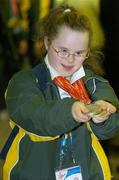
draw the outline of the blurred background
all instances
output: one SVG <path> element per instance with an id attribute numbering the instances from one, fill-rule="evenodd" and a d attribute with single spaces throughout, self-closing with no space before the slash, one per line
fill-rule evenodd
<path id="1" fill-rule="evenodd" d="M 101 61 L 102 68 L 95 63 L 95 66 L 99 71 L 101 75 L 107 78 L 115 91 L 119 98 L 119 82 L 118 78 L 119 56 L 119 1 L 117 0 L 111 1 L 113 0 L 0 0 L 0 151 L 10 132 L 10 128 L 8 124 L 8 116 L 5 103 L 4 96 L 7 85 L 11 77 L 18 71 L 22 69 L 28 69 L 33 67 L 40 62 L 40 58 L 39 49 L 41 45 L 40 41 L 35 41 L 34 38 L 35 26 L 37 21 L 48 13 L 50 9 L 54 7 L 63 3 L 66 3 L 75 7 L 88 16 L 91 22 L 94 33 L 92 43 L 92 48 L 103 53 L 103 62 Z M 115 180 L 119 180 L 119 133 L 115 137 L 108 141 L 101 142 L 108 156 L 112 171 L 113 179 Z M 2 167 L 5 161 L 0 161 L 0 180 L 2 180 Z"/>

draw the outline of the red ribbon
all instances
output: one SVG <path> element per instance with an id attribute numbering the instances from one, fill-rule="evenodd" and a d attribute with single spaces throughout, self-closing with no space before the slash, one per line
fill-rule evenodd
<path id="1" fill-rule="evenodd" d="M 90 104 L 91 102 L 91 101 L 88 94 L 84 84 L 83 79 L 80 79 L 75 82 L 72 84 L 66 79 L 64 77 L 60 76 L 57 77 L 53 79 L 55 80 L 53 80 L 56 85 L 57 85 L 62 89 L 69 93 L 71 96 L 72 97 L 77 100 L 79 100 L 85 103 L 86 104 Z"/>

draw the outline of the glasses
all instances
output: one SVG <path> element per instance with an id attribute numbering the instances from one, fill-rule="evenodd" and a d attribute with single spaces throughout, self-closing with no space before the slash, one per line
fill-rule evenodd
<path id="1" fill-rule="evenodd" d="M 62 58 L 66 58 L 70 56 L 71 55 L 75 56 L 75 58 L 81 59 L 85 59 L 89 57 L 89 51 L 87 50 L 83 50 L 77 51 L 77 52 L 72 54 L 70 53 L 69 52 L 67 49 L 56 50 L 52 45 L 53 50 L 56 52 L 58 56 Z"/>

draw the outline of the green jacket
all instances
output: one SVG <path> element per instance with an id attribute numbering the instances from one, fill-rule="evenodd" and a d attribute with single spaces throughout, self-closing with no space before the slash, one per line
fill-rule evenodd
<path id="1" fill-rule="evenodd" d="M 6 97 L 7 108 L 9 112 L 11 120 L 11 126 L 13 127 L 15 122 L 20 128 L 19 133 L 17 134 L 7 155 L 4 167 L 3 180 L 55 180 L 55 170 L 59 168 L 60 146 L 63 134 L 71 132 L 73 139 L 72 148 L 66 148 L 68 149 L 63 160 L 63 165 L 65 166 L 72 163 L 72 152 L 73 150 L 73 155 L 77 163 L 80 164 L 82 172 L 83 180 L 107 180 L 111 179 L 108 165 L 106 164 L 107 160 L 103 155 L 103 151 L 99 149 L 97 139 L 93 140 L 91 135 L 94 133 L 97 138 L 101 140 L 105 140 L 112 137 L 119 129 L 119 114 L 117 111 L 115 114 L 111 115 L 109 119 L 103 123 L 96 124 L 90 121 L 89 124 L 93 132 L 88 129 L 86 123 L 77 123 L 73 118 L 71 112 L 71 107 L 75 100 L 71 98 L 60 99 L 57 87 L 53 83 L 51 79 L 50 74 L 45 64 L 36 66 L 39 68 L 43 68 L 43 72 L 39 74 L 39 78 L 45 75 L 45 79 L 43 81 L 45 89 L 41 91 L 42 87 L 39 88 L 38 80 L 31 70 L 18 72 L 9 82 Z M 86 75 L 84 79 L 85 84 L 89 92 L 90 98 L 94 101 L 101 99 L 111 102 L 119 109 L 119 102 L 113 90 L 108 81 L 96 75 L 89 70 L 85 69 Z M 97 152 L 95 149 L 95 144 L 97 147 Z"/>

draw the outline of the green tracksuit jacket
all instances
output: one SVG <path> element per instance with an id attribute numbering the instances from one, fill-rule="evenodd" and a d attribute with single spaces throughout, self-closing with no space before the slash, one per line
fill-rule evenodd
<path id="1" fill-rule="evenodd" d="M 71 98 L 60 99 L 58 90 L 51 80 L 50 74 L 45 64 L 37 65 L 38 79 L 31 70 L 18 72 L 9 82 L 6 94 L 6 100 L 7 108 L 9 112 L 11 120 L 11 126 L 13 127 L 15 122 L 20 128 L 19 132 L 15 138 L 10 148 L 5 161 L 3 176 L 3 180 L 55 180 L 55 170 L 59 168 L 60 150 L 60 146 L 63 134 L 71 132 L 73 139 L 72 148 L 69 147 L 63 161 L 63 165 L 66 166 L 72 163 L 72 152 L 73 150 L 73 155 L 77 163 L 80 164 L 82 173 L 83 180 L 110 180 L 111 177 L 107 163 L 107 160 L 99 146 L 96 137 L 101 140 L 105 140 L 110 138 L 119 130 L 119 114 L 118 110 L 115 114 L 111 115 L 109 119 L 103 123 L 97 124 L 94 123 L 90 120 L 89 124 L 92 130 L 92 132 L 87 128 L 87 124 L 74 122 L 71 112 L 71 107 L 75 100 Z M 86 74 L 84 81 L 92 101 L 102 99 L 112 103 L 119 109 L 119 102 L 112 88 L 107 80 L 100 77 L 89 70 L 85 69 Z M 41 87 L 43 83 L 44 88 L 42 92 L 42 87 L 39 88 L 38 78 L 43 80 L 40 85 Z M 42 74 L 38 69 L 42 69 Z M 68 141 L 67 146 L 68 148 Z"/>

